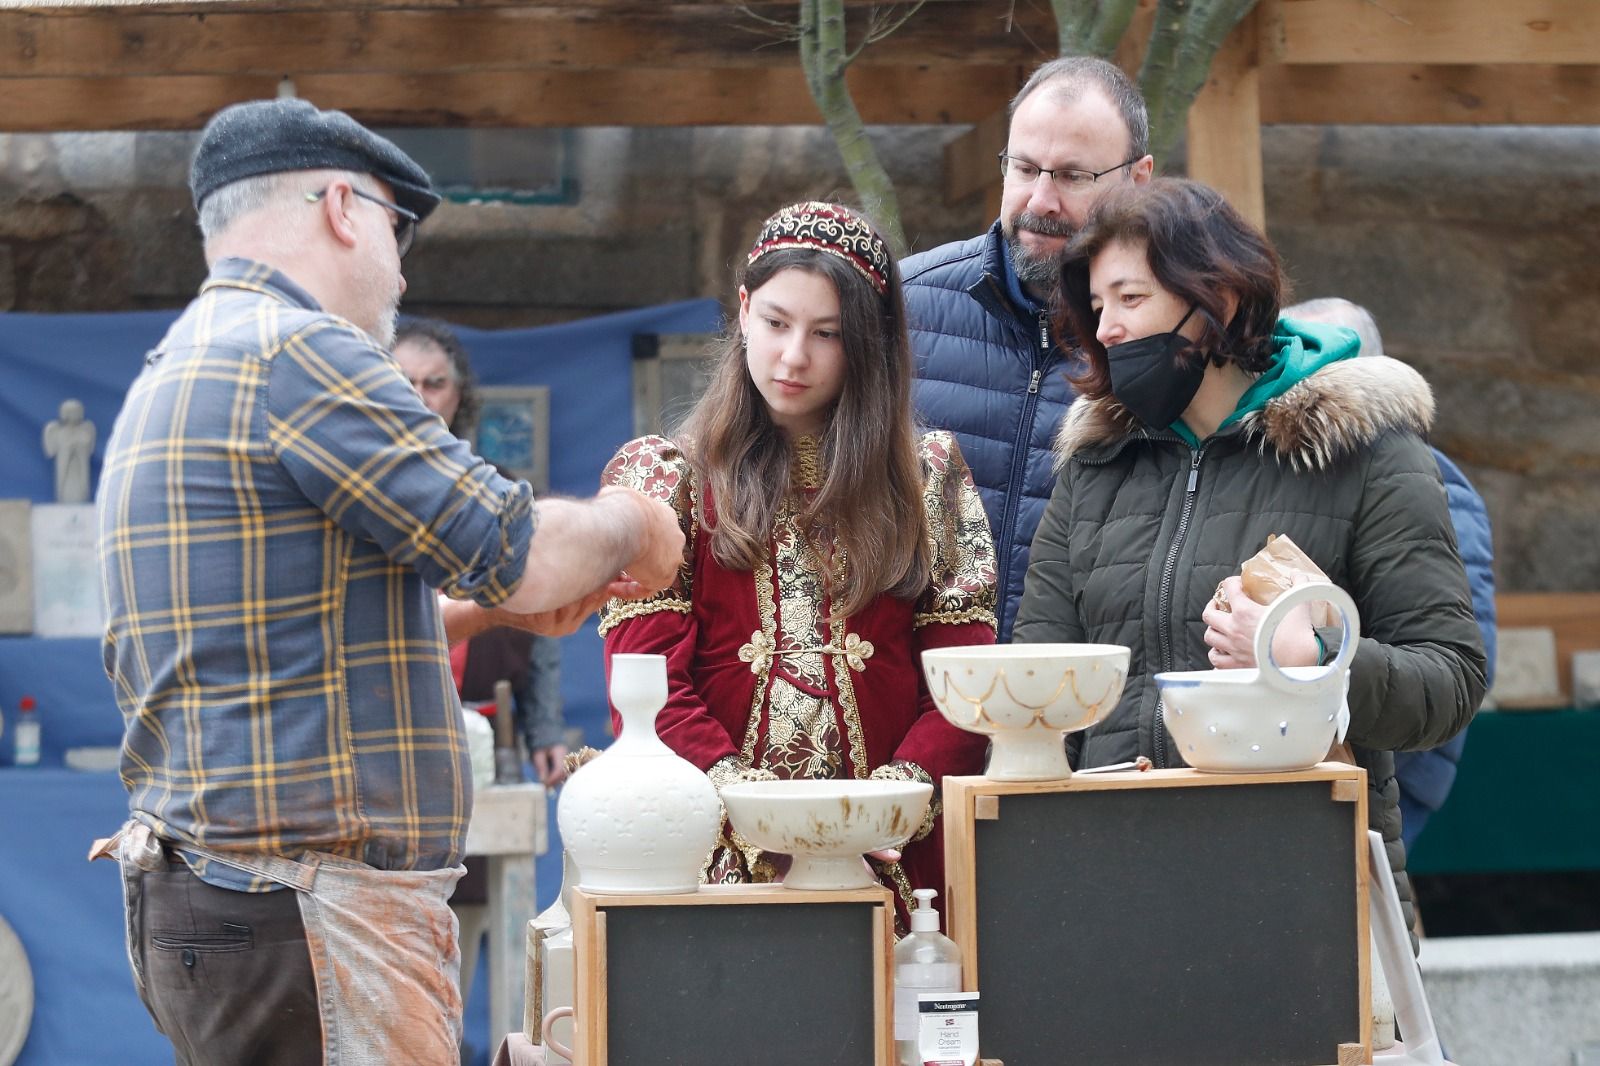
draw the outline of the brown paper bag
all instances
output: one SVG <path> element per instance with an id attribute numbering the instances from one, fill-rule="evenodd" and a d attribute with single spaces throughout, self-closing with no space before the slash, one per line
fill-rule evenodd
<path id="1" fill-rule="evenodd" d="M 1246 594 L 1259 604 L 1268 605 L 1279 595 L 1298 584 L 1314 581 L 1329 582 L 1327 576 L 1313 560 L 1286 535 L 1270 534 L 1265 547 L 1241 565 L 1241 584 Z M 1310 605 L 1312 624 L 1319 628 L 1335 625 L 1334 613 L 1330 604 L 1318 600 Z M 1353 752 L 1348 743 L 1334 742 L 1326 760 L 1351 764 L 1355 763 Z"/>
<path id="2" fill-rule="evenodd" d="M 1241 583 L 1246 594 L 1259 604 L 1268 605 L 1279 595 L 1295 586 L 1309 581 L 1328 582 L 1328 578 L 1316 563 L 1286 535 L 1274 534 L 1269 536 L 1264 548 L 1241 565 Z M 1312 622 L 1317 628 L 1335 625 L 1330 604 L 1318 601 L 1311 605 Z"/>

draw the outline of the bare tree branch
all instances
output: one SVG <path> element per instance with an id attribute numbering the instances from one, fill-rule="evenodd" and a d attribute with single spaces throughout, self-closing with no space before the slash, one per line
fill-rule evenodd
<path id="1" fill-rule="evenodd" d="M 1257 0 L 1160 0 L 1153 34 L 1138 79 L 1150 113 L 1151 152 L 1161 159 L 1175 144 L 1184 127 L 1190 106 L 1205 82 L 1213 59 L 1229 33 L 1255 5 Z"/>
<path id="2" fill-rule="evenodd" d="M 1061 55 L 1091 55 L 1107 58 L 1111 56 L 1131 21 L 1137 6 L 1137 0 L 1051 0 L 1058 30 L 1058 48 Z"/>
<path id="3" fill-rule="evenodd" d="M 886 15 L 880 20 L 876 9 L 874 9 L 873 26 L 866 38 L 866 44 L 875 43 L 890 35 L 901 27 L 925 5 L 926 0 L 917 0 L 896 16 Z"/>
<path id="4" fill-rule="evenodd" d="M 845 82 L 845 72 L 852 54 L 847 53 L 843 0 L 800 0 L 800 52 L 807 83 L 840 152 L 855 191 L 895 252 L 904 252 L 905 245 L 896 192 L 874 148 Z"/>

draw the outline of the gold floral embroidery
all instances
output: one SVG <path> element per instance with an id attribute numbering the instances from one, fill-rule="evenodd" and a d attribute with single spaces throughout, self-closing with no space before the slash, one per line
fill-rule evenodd
<path id="1" fill-rule="evenodd" d="M 693 613 L 692 605 L 681 600 L 653 598 L 639 601 L 626 601 L 616 600 L 610 601 L 604 610 L 598 628 L 599 635 L 603 637 L 622 622 L 635 618 L 663 612 L 672 612 L 688 615 Z"/>
<path id="2" fill-rule="evenodd" d="M 870 768 L 868 763 L 861 718 L 850 670 L 836 670 L 834 674 L 839 693 L 839 701 L 845 722 L 851 754 L 853 775 L 857 778 L 867 777 Z M 832 623 L 834 645 L 848 646 L 844 622 L 840 620 Z"/>
<path id="3" fill-rule="evenodd" d="M 942 799 L 939 786 L 928 772 L 919 765 L 907 760 L 896 760 L 872 770 L 870 779 L 921 783 L 933 786 L 934 791 L 922 822 L 910 838 L 910 842 L 920 841 L 928 836 L 942 811 Z"/>
<path id="4" fill-rule="evenodd" d="M 850 668 L 859 673 L 865 671 L 865 662 L 873 656 L 875 650 L 872 643 L 863 639 L 857 634 L 851 633 L 847 635 L 842 649 L 832 645 L 827 646 L 824 650 L 833 654 L 842 654 Z"/>
<path id="5" fill-rule="evenodd" d="M 791 483 L 793 487 L 814 489 L 822 487 L 823 475 L 820 453 L 820 446 L 817 438 L 808 435 L 799 437 L 794 441 L 790 469 Z"/>
<path id="6" fill-rule="evenodd" d="M 829 700 L 799 691 L 779 676 L 773 679 L 769 702 L 768 731 L 764 761 L 765 767 L 784 779 L 833 778 L 838 776 L 842 763 L 835 709 Z"/>
<path id="7" fill-rule="evenodd" d="M 671 587 L 641 600 L 612 599 L 602 608 L 599 632 L 602 637 L 624 621 L 660 612 L 692 613 L 692 566 L 697 527 L 694 517 L 697 490 L 689 463 L 674 443 L 663 437 L 653 435 L 634 439 L 618 450 L 603 472 L 601 480 L 603 486 L 621 485 L 673 506 L 686 537 L 684 561 L 680 567 L 677 579 Z"/>
<path id="8" fill-rule="evenodd" d="M 995 550 L 983 507 L 966 464 L 949 432 L 925 433 L 918 445 L 924 469 L 924 506 L 927 517 L 932 576 L 928 587 L 919 599 L 913 621 L 915 628 L 935 623 L 954 624 L 973 621 L 996 625 L 997 569 Z"/>
<path id="9" fill-rule="evenodd" d="M 773 640 L 761 631 L 755 631 L 748 642 L 739 649 L 738 656 L 740 660 L 750 664 L 752 673 L 761 674 L 769 670 L 775 657 L 816 654 L 842 656 L 849 667 L 857 672 L 865 672 L 866 660 L 871 658 L 875 650 L 871 642 L 863 639 L 856 633 L 848 633 L 843 648 L 832 643 L 824 645 L 778 649 Z"/>
<path id="10" fill-rule="evenodd" d="M 752 674 L 763 675 L 769 670 L 776 650 L 776 645 L 770 637 L 758 630 L 752 633 L 751 639 L 739 649 L 738 656 L 740 660 L 750 664 Z"/>

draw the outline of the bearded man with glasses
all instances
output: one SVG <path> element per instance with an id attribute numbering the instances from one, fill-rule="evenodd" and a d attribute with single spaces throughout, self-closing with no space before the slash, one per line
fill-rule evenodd
<path id="1" fill-rule="evenodd" d="M 504 623 L 552 636 L 570 632 L 610 596 L 641 597 L 668 587 L 682 562 L 683 537 L 671 507 L 622 488 L 590 501 L 534 500 L 528 483 L 506 480 L 431 413 L 389 353 L 404 282 L 400 260 L 438 200 L 427 173 L 395 146 L 339 113 L 293 99 L 240 104 L 217 113 L 200 137 L 190 175 L 210 276 L 154 352 L 130 390 L 107 447 L 97 503 L 107 626 L 103 658 L 126 723 L 122 762 L 131 818 L 94 852 L 122 863 L 128 953 L 137 990 L 182 1064 L 455 1063 L 462 1028 L 455 923 L 446 902 L 459 875 L 471 805 L 471 777 L 446 642 Z"/>
<path id="2" fill-rule="evenodd" d="M 1054 485 L 1051 447 L 1054 430 L 1074 395 L 1063 374 L 1074 342 L 1051 331 L 1049 302 L 1059 280 L 1059 256 L 1102 192 L 1120 183 L 1149 181 L 1154 163 L 1148 152 L 1148 119 L 1141 95 L 1123 72 L 1112 63 L 1089 57 L 1064 57 L 1039 67 L 1011 102 L 1007 148 L 999 156 L 1004 181 L 1000 218 L 983 235 L 906 258 L 901 265 L 917 371 L 914 393 L 919 418 L 930 428 L 952 430 L 969 461 L 987 512 L 1000 566 L 1000 642 L 1009 641 L 1028 563 L 1029 547 Z"/>

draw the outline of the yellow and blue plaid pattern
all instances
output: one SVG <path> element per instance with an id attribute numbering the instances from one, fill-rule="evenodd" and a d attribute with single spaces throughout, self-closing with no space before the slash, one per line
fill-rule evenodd
<path id="1" fill-rule="evenodd" d="M 331 852 L 384 869 L 434 869 L 460 861 L 471 804 L 470 774 L 434 587 L 490 607 L 504 600 L 521 577 L 536 515 L 528 485 L 502 479 L 426 409 L 394 362 L 364 332 L 323 310 L 292 281 L 261 264 L 226 258 L 154 352 L 128 394 L 108 443 L 98 495 L 101 564 L 108 618 L 103 657 L 126 725 L 121 767 L 133 814 L 174 844 L 295 856 L 307 849 Z M 224 887 L 266 890 L 246 873 L 194 861 L 197 874 Z"/>

